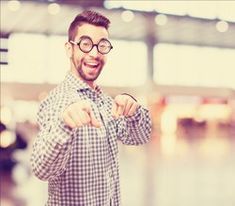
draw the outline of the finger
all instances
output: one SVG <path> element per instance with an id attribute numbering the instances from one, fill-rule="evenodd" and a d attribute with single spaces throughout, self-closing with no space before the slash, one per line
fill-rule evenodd
<path id="1" fill-rule="evenodd" d="M 91 106 L 89 102 L 84 102 L 83 106 L 83 110 L 89 115 L 89 118 L 91 125 L 97 127 L 97 128 L 101 126 L 101 124 L 96 118 L 94 114 Z"/>
<path id="2" fill-rule="evenodd" d="M 123 95 L 117 95 L 114 100 L 117 105 L 124 105 L 125 100 L 125 96 Z"/>
<path id="3" fill-rule="evenodd" d="M 92 110 L 89 114 L 90 118 L 91 122 L 90 120 L 92 126 L 97 127 L 97 128 L 101 126 L 101 124 L 96 118 Z"/>
<path id="4" fill-rule="evenodd" d="M 68 116 L 67 116 L 63 118 L 65 124 L 71 128 L 76 128 L 76 123 Z"/>
<path id="5" fill-rule="evenodd" d="M 115 119 L 118 118 L 119 114 L 118 116 L 118 110 L 119 106 L 121 103 L 122 98 L 121 95 L 119 95 L 115 97 L 113 103 L 111 111 L 111 114 Z"/>
<path id="6" fill-rule="evenodd" d="M 73 121 L 74 123 L 75 121 L 76 126 L 79 127 L 83 125 L 83 124 L 80 119 L 80 117 L 78 113 L 79 112 L 74 111 L 70 111 L 69 113 L 68 111 L 68 115 Z"/>
<path id="7" fill-rule="evenodd" d="M 119 116 L 123 115 L 124 109 L 124 105 L 119 105 L 117 108 L 117 114 L 118 118 Z"/>
<path id="8" fill-rule="evenodd" d="M 89 116 L 91 125 L 97 127 L 97 128 L 101 126 L 100 122 L 97 120 L 95 116 L 91 106 L 90 103 L 86 103 L 84 110 L 85 108 L 85 110 Z"/>
<path id="9" fill-rule="evenodd" d="M 117 97 L 116 95 L 115 101 L 117 105 L 117 109 L 116 112 L 118 117 L 122 115 L 123 115 L 124 109 L 125 111 L 125 106 L 128 100 L 124 95 L 118 95 Z"/>
<path id="10" fill-rule="evenodd" d="M 79 116 L 79 119 L 83 125 L 86 125 L 90 123 L 91 121 L 91 119 L 89 115 L 86 111 L 82 110 L 83 111 L 79 110 L 81 111 L 77 111 Z"/>
<path id="11" fill-rule="evenodd" d="M 127 115 L 127 116 L 131 116 L 134 115 L 134 114 L 139 106 L 137 103 L 134 103 L 131 107 Z"/>
<path id="12" fill-rule="evenodd" d="M 132 100 L 128 100 L 125 106 L 124 112 L 123 113 L 125 116 L 129 113 L 130 109 L 132 106 L 134 102 Z"/>

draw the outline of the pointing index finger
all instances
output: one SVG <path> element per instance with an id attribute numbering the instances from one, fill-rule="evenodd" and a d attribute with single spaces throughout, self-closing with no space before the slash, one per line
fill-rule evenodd
<path id="1" fill-rule="evenodd" d="M 85 104 L 84 102 L 84 105 L 83 110 L 86 111 L 89 116 L 91 121 L 90 122 L 92 126 L 97 127 L 97 128 L 101 126 L 100 122 L 99 122 L 95 116 L 95 115 L 90 104 L 86 102 Z"/>

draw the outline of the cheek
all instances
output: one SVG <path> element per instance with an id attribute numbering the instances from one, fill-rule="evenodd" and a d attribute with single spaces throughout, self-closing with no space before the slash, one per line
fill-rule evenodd
<path id="1" fill-rule="evenodd" d="M 104 65 L 107 61 L 107 57 L 105 56 L 104 55 L 102 59 L 103 63 Z"/>
<path id="2" fill-rule="evenodd" d="M 80 63 L 82 62 L 84 58 L 84 54 L 79 52 L 74 52 L 73 54 L 73 58 L 75 62 Z"/>

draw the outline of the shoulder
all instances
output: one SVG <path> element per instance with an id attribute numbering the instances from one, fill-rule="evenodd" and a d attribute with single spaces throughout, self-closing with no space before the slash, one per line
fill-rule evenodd
<path id="1" fill-rule="evenodd" d="M 102 96 L 106 103 L 112 103 L 113 102 L 113 98 L 108 94 L 104 92 L 103 91 Z"/>
<path id="2" fill-rule="evenodd" d="M 44 99 L 42 99 L 39 105 L 39 108 L 42 109 L 49 106 L 55 102 L 55 101 L 61 97 L 63 97 L 66 92 L 67 88 L 63 83 L 62 83 L 58 85 L 49 91 L 47 95 Z"/>

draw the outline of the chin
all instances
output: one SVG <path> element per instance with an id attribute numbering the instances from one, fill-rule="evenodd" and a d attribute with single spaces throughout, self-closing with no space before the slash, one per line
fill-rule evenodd
<path id="1" fill-rule="evenodd" d="M 95 81 L 98 77 L 98 76 L 94 77 L 90 77 L 86 78 L 86 81 L 90 81 L 91 82 Z"/>

